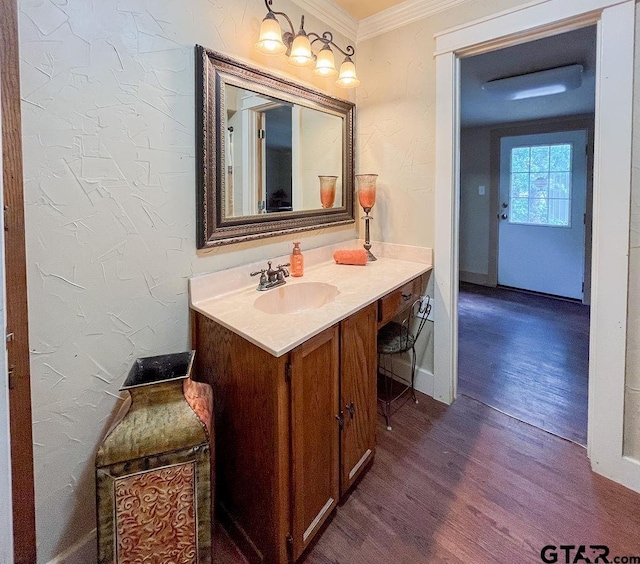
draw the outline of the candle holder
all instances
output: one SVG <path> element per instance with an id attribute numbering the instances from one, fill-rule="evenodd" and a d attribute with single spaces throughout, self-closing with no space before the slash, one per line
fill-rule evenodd
<path id="1" fill-rule="evenodd" d="M 367 261 L 373 261 L 378 259 L 371 253 L 370 230 L 370 220 L 374 219 L 368 214 L 375 203 L 377 174 L 360 174 L 355 175 L 358 191 L 358 200 L 366 215 L 361 218 L 365 220 L 365 241 L 363 246 L 367 253 Z"/>
<path id="2" fill-rule="evenodd" d="M 319 176 L 320 184 L 320 197 L 322 208 L 332 208 L 334 204 L 335 198 L 337 176 Z"/>

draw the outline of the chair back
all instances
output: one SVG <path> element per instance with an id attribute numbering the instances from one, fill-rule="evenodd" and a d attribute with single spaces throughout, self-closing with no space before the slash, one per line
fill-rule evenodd
<path id="1" fill-rule="evenodd" d="M 414 341 L 417 341 L 424 327 L 431 309 L 431 296 L 425 295 L 415 300 L 408 312 L 407 318 L 403 320 L 402 325 L 413 335 Z M 419 319 L 416 330 L 412 334 L 412 329 L 416 321 L 416 318 Z"/>
<path id="2" fill-rule="evenodd" d="M 395 321 L 387 324 L 378 331 L 378 348 L 379 354 L 397 354 L 406 352 L 412 349 L 420 334 L 427 320 L 427 317 L 431 309 L 430 296 L 424 296 L 414 301 L 410 307 L 405 310 L 403 319 L 399 322 Z"/>

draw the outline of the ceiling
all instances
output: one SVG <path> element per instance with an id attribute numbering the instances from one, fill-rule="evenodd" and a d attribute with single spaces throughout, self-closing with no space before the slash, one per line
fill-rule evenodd
<path id="1" fill-rule="evenodd" d="M 461 126 L 466 127 L 522 121 L 589 113 L 594 113 L 595 107 L 596 27 L 592 26 L 480 55 L 461 59 Z M 522 100 L 506 101 L 498 99 L 482 89 L 482 85 L 488 81 L 562 66 L 570 64 L 580 64 L 584 66 L 582 87 L 564 93 Z"/>
<path id="2" fill-rule="evenodd" d="M 384 10 L 402 3 L 403 0 L 332 0 L 338 5 L 346 11 L 357 20 L 361 20 Z"/>
<path id="3" fill-rule="evenodd" d="M 480 55 L 461 59 L 461 126 L 467 127 L 514 122 L 591 113 L 595 110 L 596 26 L 591 26 Z M 481 88 L 488 81 L 562 66 L 570 64 L 580 64 L 584 67 L 582 87 L 561 94 L 513 101 L 499 100 Z M 404 0 L 332 0 L 356 19 L 361 20 L 403 3 Z"/>

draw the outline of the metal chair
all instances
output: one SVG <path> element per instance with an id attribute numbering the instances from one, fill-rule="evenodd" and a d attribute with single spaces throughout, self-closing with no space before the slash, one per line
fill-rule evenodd
<path id="1" fill-rule="evenodd" d="M 383 402 L 383 412 L 386 422 L 387 430 L 391 430 L 391 404 L 410 390 L 413 402 L 418 403 L 415 393 L 414 385 L 416 366 L 416 358 L 415 345 L 427 320 L 431 307 L 430 296 L 423 296 L 415 301 L 402 315 L 401 321 L 392 321 L 383 326 L 378 332 L 377 341 L 379 385 L 378 390 L 378 401 Z M 402 377 L 394 367 L 394 357 L 406 353 L 411 353 L 411 373 L 409 381 Z M 394 383 L 402 385 L 401 392 L 394 388 Z"/>

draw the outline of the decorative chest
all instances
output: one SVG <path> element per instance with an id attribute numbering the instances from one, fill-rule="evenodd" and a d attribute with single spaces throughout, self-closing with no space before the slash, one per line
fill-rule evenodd
<path id="1" fill-rule="evenodd" d="M 136 562 L 193 564 L 211 562 L 212 485 L 210 467 L 212 427 L 212 393 L 209 385 L 192 381 L 191 374 L 195 351 L 137 359 L 121 389 L 129 392 L 129 398 L 122 407 L 96 455 L 96 482 L 98 533 L 98 562 L 124 564 Z"/>

